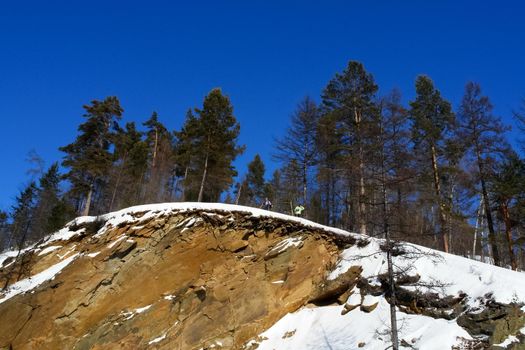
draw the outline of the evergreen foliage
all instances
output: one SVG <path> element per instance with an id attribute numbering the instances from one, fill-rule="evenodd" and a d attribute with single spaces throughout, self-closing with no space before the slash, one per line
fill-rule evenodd
<path id="1" fill-rule="evenodd" d="M 61 165 L 69 169 L 65 176 L 71 184 L 70 195 L 76 199 L 78 212 L 82 209 L 82 215 L 89 215 L 94 192 L 100 193 L 103 188 L 112 163 L 112 156 L 109 150 L 112 138 L 111 129 L 116 121 L 121 118 L 123 111 L 117 98 L 113 96 L 100 101 L 94 99 L 90 105 L 84 105 L 86 121 L 77 128 L 80 133 L 74 142 L 59 149 L 66 154 Z"/>

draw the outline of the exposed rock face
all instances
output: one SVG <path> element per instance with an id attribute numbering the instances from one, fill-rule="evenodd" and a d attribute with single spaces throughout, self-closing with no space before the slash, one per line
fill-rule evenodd
<path id="1" fill-rule="evenodd" d="M 26 252 L 16 260 L 12 257 L 0 262 L 0 283 L 8 279 L 11 287 L 0 296 L 0 349 L 218 349 L 255 349 L 257 344 L 245 345 L 284 316 L 304 306 L 311 307 L 340 304 L 343 316 L 355 309 L 370 314 L 377 308 L 380 296 L 390 301 L 390 288 L 385 275 L 379 275 L 373 282 L 362 276 L 363 268 L 357 263 L 333 279 L 327 278 L 341 258 L 341 249 L 350 246 L 365 247 L 369 240 L 337 234 L 284 219 L 254 216 L 248 213 L 213 210 L 172 210 L 167 212 L 132 212 L 121 220 L 79 219 L 69 224 L 60 239 L 54 238 Z M 436 294 L 422 294 L 410 288 L 420 280 L 418 275 L 398 277 L 396 284 L 399 310 L 407 314 L 418 314 L 449 320 L 455 319 L 475 340 L 466 340 L 464 349 L 482 349 L 502 342 L 511 334 L 518 334 L 525 323 L 522 305 L 506 305 L 485 299 L 478 310 L 468 309 L 464 304 L 465 294 L 441 298 Z M 295 329 L 284 333 L 283 338 L 294 338 Z M 35 284 L 26 290 L 22 282 Z M 518 349 L 519 343 L 507 348 Z"/>
<path id="2" fill-rule="evenodd" d="M 322 300 L 329 292 L 322 287 L 327 274 L 337 261 L 338 245 L 346 244 L 341 238 L 294 223 L 253 217 L 240 213 L 219 213 L 191 212 L 141 220 L 138 212 L 135 223 L 123 223 L 116 227 L 102 227 L 103 223 L 80 224 L 72 228 L 84 232 L 67 242 L 61 241 L 48 244 L 58 246 L 42 256 L 34 256 L 28 270 L 33 275 L 74 254 L 80 254 L 53 279 L 45 282 L 30 293 L 17 295 L 0 304 L 0 348 L 27 349 L 108 349 L 120 348 L 137 349 L 151 347 L 162 349 L 198 349 L 220 344 L 225 348 L 238 348 L 286 314 L 313 300 Z M 343 282 L 339 294 L 347 290 L 349 282 Z"/>

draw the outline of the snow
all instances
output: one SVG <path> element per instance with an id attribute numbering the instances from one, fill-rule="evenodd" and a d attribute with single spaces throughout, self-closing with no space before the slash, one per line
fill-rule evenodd
<path id="1" fill-rule="evenodd" d="M 388 315 L 389 303 L 382 297 L 378 306 L 372 313 L 366 313 L 356 308 L 345 315 L 341 315 L 342 306 L 330 306 L 314 308 L 304 308 L 295 313 L 288 314 L 259 336 L 264 340 L 258 342 L 253 340 L 249 343 L 259 343 L 258 350 L 270 350 L 274 349 L 285 350 L 303 349 L 308 350 L 336 350 L 357 349 L 361 343 L 365 349 L 385 349 L 385 344 L 389 342 Z M 399 313 L 399 321 L 401 325 L 400 338 L 419 349 L 432 350 L 450 349 L 457 341 L 458 337 L 472 339 L 468 333 L 454 322 L 418 315 L 411 315 Z M 295 332 L 292 336 L 282 337 L 290 332 Z"/>
<path id="2" fill-rule="evenodd" d="M 349 305 L 353 306 L 360 305 L 361 303 L 362 298 L 360 290 L 356 288 L 354 288 L 353 292 L 348 298 L 346 303 Z"/>
<path id="3" fill-rule="evenodd" d="M 166 333 L 164 333 L 164 334 L 152 340 L 148 343 L 149 345 L 160 342 L 161 341 L 166 338 Z"/>
<path id="4" fill-rule="evenodd" d="M 519 342 L 519 339 L 517 337 L 510 335 L 506 340 L 501 343 L 497 344 L 494 344 L 494 346 L 499 346 L 505 348 L 513 343 L 518 342 Z"/>
<path id="5" fill-rule="evenodd" d="M 87 254 L 85 255 L 91 258 L 95 257 L 100 254 L 100 250 L 99 252 L 96 252 Z"/>
<path id="6" fill-rule="evenodd" d="M 33 276 L 17 282 L 11 285 L 4 296 L 0 298 L 0 304 L 11 298 L 19 294 L 24 293 L 33 289 L 45 282 L 52 279 L 64 268 L 76 258 L 79 254 L 76 254 L 64 260 Z"/>
<path id="7" fill-rule="evenodd" d="M 49 246 L 43 249 L 43 250 L 39 252 L 38 256 L 40 256 L 48 254 L 48 253 L 61 248 L 64 246 Z"/>
<path id="8" fill-rule="evenodd" d="M 138 314 L 142 313 L 144 312 L 150 308 L 151 308 L 152 305 L 147 305 L 147 306 L 140 308 L 135 309 L 135 313 Z"/>
<path id="9" fill-rule="evenodd" d="M 287 250 L 288 248 L 293 247 L 299 247 L 302 243 L 302 237 L 291 237 L 286 239 L 285 239 L 277 244 L 276 246 L 267 253 L 267 255 L 273 254 L 274 253 L 279 254 Z"/>
<path id="10" fill-rule="evenodd" d="M 16 250 L 12 250 L 14 251 L 7 251 L 0 254 L 0 266 L 2 266 L 3 262 L 9 258 L 14 257 L 15 257 L 18 255 L 18 251 Z M 25 250 L 29 250 L 27 249 L 23 250 L 22 249 L 21 255 Z"/>
<path id="11" fill-rule="evenodd" d="M 187 212 L 196 210 L 209 211 L 237 212 L 247 214 L 256 217 L 267 217 L 289 221 L 296 222 L 308 227 L 329 231 L 335 234 L 347 236 L 352 235 L 359 237 L 359 235 L 342 230 L 326 226 L 301 218 L 256 208 L 242 206 L 229 204 L 217 203 L 176 202 L 178 203 L 165 203 L 141 205 L 128 208 L 96 217 L 81 217 L 79 222 L 88 222 L 98 220 L 105 221 L 105 224 L 94 237 L 98 237 L 102 235 L 111 227 L 115 227 L 123 223 L 136 224 L 140 224 L 140 222 L 175 212 Z M 195 224 L 194 218 L 188 218 L 181 226 L 190 227 Z M 136 218 L 134 215 L 138 213 L 145 213 L 140 217 Z"/>
<path id="12" fill-rule="evenodd" d="M 405 249 L 413 253 L 418 253 L 418 257 L 414 259 L 405 258 L 401 256 L 395 258 L 395 265 L 402 270 L 407 269 L 411 275 L 421 275 L 420 284 L 430 284 L 438 282 L 447 282 L 432 292 L 437 292 L 443 296 L 448 295 L 456 296 L 461 293 L 468 293 L 470 306 L 474 306 L 476 298 L 482 298 L 488 293 L 492 293 L 496 301 L 501 303 L 520 302 L 525 302 L 525 278 L 521 278 L 513 271 L 462 257 L 433 250 L 407 243 Z M 370 243 L 366 246 L 361 248 L 353 246 L 341 252 L 341 259 L 337 266 L 329 275 L 329 279 L 334 279 L 352 266 L 358 265 L 363 267 L 362 277 L 373 278 L 379 274 L 387 271 L 385 254 L 380 252 L 380 240 L 370 238 Z M 423 292 L 430 292 L 430 288 L 422 287 L 412 287 L 412 289 L 418 289 Z"/>
<path id="13" fill-rule="evenodd" d="M 108 244 L 107 248 L 111 248 L 116 245 L 116 244 L 122 240 L 127 238 L 127 236 L 125 235 L 121 235 L 121 236 L 117 238 L 117 239 L 113 241 L 109 244 Z"/>
<path id="14" fill-rule="evenodd" d="M 78 217 L 66 224 L 66 226 L 57 232 L 49 236 L 45 243 L 49 243 L 64 240 L 68 240 L 73 237 L 84 233 L 86 229 L 82 229 L 75 231 L 70 230 L 70 227 L 93 222 L 98 219 L 97 217 L 85 216 L 81 216 L 83 217 Z"/>
<path id="15" fill-rule="evenodd" d="M 177 297 L 174 295 L 169 295 L 162 297 L 166 300 L 173 300 Z"/>

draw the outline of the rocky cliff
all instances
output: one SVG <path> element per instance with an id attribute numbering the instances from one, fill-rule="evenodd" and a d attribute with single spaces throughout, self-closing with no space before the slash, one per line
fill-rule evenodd
<path id="1" fill-rule="evenodd" d="M 225 205 L 169 204 L 136 207 L 99 217 L 81 217 L 68 224 L 65 228 L 17 256 L 17 251 L 0 254 L 0 277 L 8 281 L 8 287 L 0 295 L 0 349 L 272 349 L 330 349 L 377 348 L 388 343 L 388 335 L 379 336 L 379 324 L 386 327 L 389 293 L 380 241 L 314 224 L 307 221 L 254 209 Z M 439 332 L 443 322 L 451 329 L 442 340 L 429 341 L 425 332 L 402 331 L 403 345 L 414 348 L 518 348 L 523 341 L 525 285 L 522 274 L 490 270 L 490 277 L 477 270 L 484 264 L 469 262 L 474 284 L 481 285 L 470 291 L 451 287 L 445 272 L 456 274 L 446 261 L 432 271 L 425 271 L 427 264 L 406 274 L 398 282 L 400 315 L 416 328 L 427 327 L 430 333 Z M 504 293 L 493 285 L 513 281 L 519 282 Z M 448 280 L 429 287 L 428 279 L 436 281 L 437 277 Z M 398 256 L 413 255 L 409 249 Z M 358 333 L 359 325 L 368 329 Z M 432 291 L 438 285 L 442 291 Z"/>

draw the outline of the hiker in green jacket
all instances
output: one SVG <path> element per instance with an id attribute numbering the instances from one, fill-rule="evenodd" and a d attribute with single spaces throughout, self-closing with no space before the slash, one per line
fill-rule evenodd
<path id="1" fill-rule="evenodd" d="M 296 206 L 294 210 L 294 215 L 298 217 L 302 217 L 303 213 L 304 209 L 305 210 L 304 206 L 303 206 L 300 204 Z"/>

